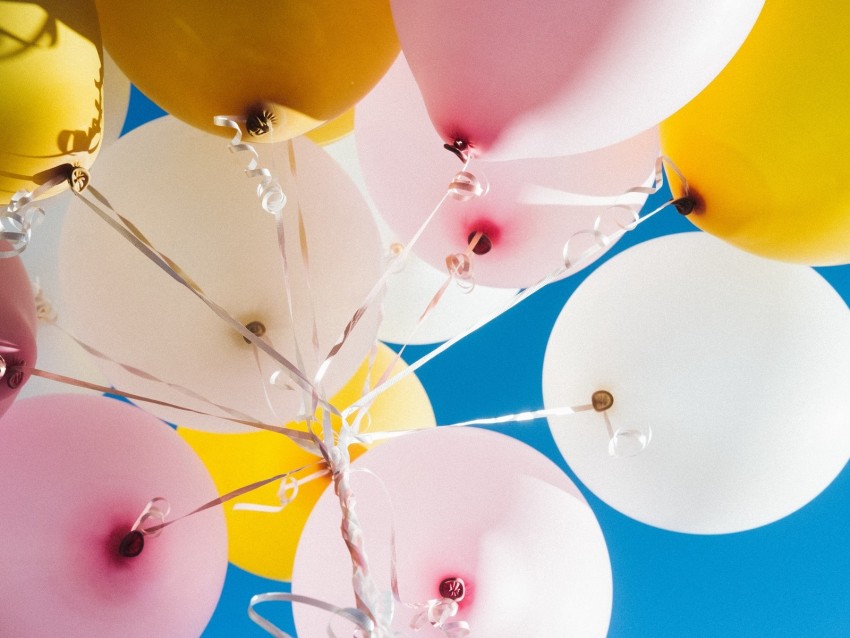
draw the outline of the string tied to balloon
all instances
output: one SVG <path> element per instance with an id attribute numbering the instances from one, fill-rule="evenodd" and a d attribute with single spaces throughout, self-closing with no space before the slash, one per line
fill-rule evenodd
<path id="1" fill-rule="evenodd" d="M 124 535 L 119 544 L 118 551 L 119 555 L 126 558 L 134 558 L 139 556 L 144 549 L 146 537 L 155 537 L 160 534 L 166 518 L 171 511 L 171 507 L 167 500 L 161 497 L 155 497 L 147 503 L 129 531 Z"/>
<path id="2" fill-rule="evenodd" d="M 234 133 L 228 147 L 232 153 L 245 152 L 251 157 L 244 171 L 249 178 L 259 177 L 261 181 L 257 188 L 257 194 L 265 211 L 272 214 L 278 213 L 286 206 L 287 198 L 279 182 L 275 179 L 267 168 L 260 166 L 258 151 L 250 144 L 242 142 L 242 130 L 238 122 L 247 120 L 233 116 L 214 116 L 213 121 L 216 126 L 227 127 L 233 129 Z M 262 112 L 249 115 L 247 125 L 254 128 L 261 136 L 265 127 L 266 132 L 270 131 L 275 118 L 264 118 Z"/>
<path id="3" fill-rule="evenodd" d="M 462 578 L 456 577 L 451 577 L 441 580 L 438 589 L 440 597 L 412 606 L 419 611 L 410 620 L 410 627 L 417 632 L 430 625 L 435 628 L 443 631 L 447 638 L 466 638 L 471 632 L 468 621 L 450 620 L 457 616 L 460 608 L 459 603 L 464 599 L 466 592 L 466 585 Z"/>
<path id="4" fill-rule="evenodd" d="M 614 404 L 614 396 L 608 390 L 596 390 L 591 397 L 591 403 L 593 410 L 602 415 L 609 438 L 608 452 L 611 457 L 623 458 L 636 456 L 645 450 L 651 440 L 652 431 L 650 427 L 643 428 L 637 427 L 626 427 L 614 428 L 609 417 L 609 412 Z"/>

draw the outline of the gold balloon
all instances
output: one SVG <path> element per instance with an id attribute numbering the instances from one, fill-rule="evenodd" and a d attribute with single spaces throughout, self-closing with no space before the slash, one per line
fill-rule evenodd
<path id="1" fill-rule="evenodd" d="M 295 552 L 303 527 L 315 503 L 331 480 L 324 476 L 299 486 L 297 496 L 279 513 L 233 510 L 236 503 L 280 505 L 276 495 L 280 481 L 223 504 L 228 530 L 230 561 L 241 568 L 266 578 L 290 580 Z M 179 433 L 203 460 L 222 494 L 260 480 L 304 466 L 317 463 L 320 459 L 306 451 L 282 435 L 263 431 L 244 434 L 221 434 L 178 428 Z M 435 427 L 435 419 L 430 402 L 419 380 L 414 375 L 410 375 L 377 397 L 369 412 L 369 418 L 362 421 L 361 432 L 374 432 Z M 370 387 L 374 387 L 395 358 L 395 354 L 386 346 L 380 345 L 370 371 L 368 360 L 330 402 L 341 410 L 362 396 L 368 371 Z M 350 449 L 352 461 L 367 449 L 356 443 Z M 400 360 L 391 371 L 399 372 L 407 366 Z M 319 468 L 313 467 L 298 476 L 305 476 Z M 338 431 L 339 421 L 334 417 L 333 428 Z M 302 423 L 288 426 L 304 429 Z"/>
<path id="2" fill-rule="evenodd" d="M 306 135 L 309 139 L 315 143 L 323 146 L 331 144 L 343 138 L 353 132 L 355 111 L 352 107 L 341 115 L 310 131 Z"/>
<path id="3" fill-rule="evenodd" d="M 365 95 L 389 67 L 399 50 L 388 0 L 293 0 L 261 3 L 238 0 L 214 5 L 204 0 L 96 0 L 106 48 L 130 80 L 163 109 L 194 126 L 223 135 L 232 135 L 232 130 L 213 125 L 213 117 L 219 115 L 251 116 L 266 112 L 253 128 L 261 131 L 264 118 L 272 130 L 252 137 L 250 141 L 277 141 L 300 135 L 343 113 Z"/>
<path id="4" fill-rule="evenodd" d="M 43 0 L 35 2 L 0 1 L 0 205 L 7 204 L 14 193 L 22 189 L 33 190 L 59 173 L 67 173 L 69 164 L 89 168 L 99 150 L 102 130 L 102 51 L 97 16 L 93 0 Z M 68 187 L 64 183 L 48 192 L 45 197 Z"/>
<path id="5" fill-rule="evenodd" d="M 846 161 L 850 142 L 850 48 L 847 43 L 850 30 L 850 11 L 844 0 L 807 3 L 796 0 L 768 0 L 749 37 L 727 67 L 701 94 L 660 126 L 663 152 L 681 169 L 697 199 L 697 210 L 689 217 L 697 226 L 747 251 L 780 260 L 815 265 L 850 263 L 850 164 Z"/>

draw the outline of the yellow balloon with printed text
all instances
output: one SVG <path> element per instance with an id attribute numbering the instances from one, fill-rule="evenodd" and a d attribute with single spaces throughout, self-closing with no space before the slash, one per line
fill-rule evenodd
<path id="1" fill-rule="evenodd" d="M 279 513 L 234 509 L 238 503 L 277 507 L 281 502 L 277 494 L 282 482 L 277 481 L 223 504 L 228 529 L 230 561 L 242 569 L 263 577 L 287 581 L 291 579 L 295 551 L 303 528 L 314 504 L 331 481 L 326 475 L 299 485 L 296 496 Z M 206 465 L 221 495 L 249 484 L 302 467 L 306 468 L 295 476 L 302 479 L 322 470 L 321 460 L 282 435 L 266 431 L 243 434 L 218 434 L 178 427 L 179 434 L 190 444 Z M 436 426 L 433 410 L 423 387 L 415 375 L 410 374 L 377 397 L 361 424 L 360 432 L 378 432 L 428 428 Z M 401 360 L 394 364 L 396 353 L 381 344 L 370 367 L 368 358 L 353 377 L 330 401 L 340 411 L 362 396 L 366 387 L 375 387 L 388 367 L 393 374 L 407 368 Z M 363 445 L 355 444 L 350 449 L 352 461 L 366 450 Z M 292 423 L 288 427 L 305 430 L 304 423 Z M 340 421 L 334 416 L 333 427 L 338 432 Z"/>
<path id="2" fill-rule="evenodd" d="M 145 94 L 170 114 L 202 130 L 229 136 L 233 131 L 213 124 L 215 115 L 246 117 L 265 110 L 272 130 L 248 126 L 242 132 L 263 130 L 249 141 L 272 142 L 298 136 L 340 115 L 361 99 L 384 74 L 400 50 L 388 0 L 293 0 L 263 3 L 235 0 L 219 5 L 202 0 L 96 0 L 106 48 L 127 77 Z"/>
<path id="3" fill-rule="evenodd" d="M 103 121 L 102 102 L 103 67 L 101 42 L 97 16 L 93 0 L 45 0 L 30 2 L 0 0 L 0 206 L 7 204 L 14 193 L 23 189 L 31 191 L 60 174 L 65 175 L 72 164 L 88 169 L 100 148 Z M 68 187 L 64 182 L 43 195 L 48 196 Z"/>
<path id="4" fill-rule="evenodd" d="M 847 160 L 850 138 L 850 9 L 844 0 L 825 0 L 814 4 L 792 0 L 768 0 L 749 37 L 727 67 L 699 96 L 659 126 L 663 151 L 685 175 L 698 206 L 689 218 L 697 226 L 743 249 L 773 259 L 812 265 L 829 265 L 850 263 L 850 164 Z M 683 191 L 674 175 L 671 179 L 674 193 L 681 195 Z"/>

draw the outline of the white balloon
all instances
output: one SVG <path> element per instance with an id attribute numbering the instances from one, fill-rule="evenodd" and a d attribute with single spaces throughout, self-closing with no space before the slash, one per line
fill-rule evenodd
<path id="1" fill-rule="evenodd" d="M 715 534 L 741 531 L 767 524 L 798 510 L 826 488 L 850 458 L 850 318 L 845 302 L 819 274 L 807 267 L 769 261 L 737 250 L 701 232 L 659 238 L 633 247 L 601 267 L 572 295 L 554 326 L 546 352 L 543 374 L 545 404 L 550 407 L 588 403 L 593 392 L 606 389 L 615 400 L 607 414 L 622 443 L 636 445 L 636 437 L 652 435 L 645 450 L 633 456 L 609 456 L 609 436 L 601 415 L 592 411 L 549 419 L 553 435 L 569 466 L 596 496 L 624 514 L 650 525 L 681 532 Z"/>
<path id="2" fill-rule="evenodd" d="M 259 320 L 266 328 L 264 338 L 296 365 L 295 334 L 303 354 L 305 372 L 311 378 L 378 278 L 380 270 L 378 234 L 368 209 L 353 184 L 321 149 L 307 140 L 296 140 L 297 182 L 289 167 L 287 144 L 261 145 L 261 161 L 280 181 L 288 201 L 283 213 L 295 316 L 294 330 L 288 313 L 281 256 L 273 216 L 262 210 L 256 191 L 259 179 L 245 176 L 248 153 L 229 153 L 226 141 L 199 131 L 168 117 L 138 128 L 108 148 L 92 171 L 92 184 L 108 198 L 116 210 L 136 224 L 153 245 L 179 265 L 208 296 L 244 324 Z M 118 362 L 130 365 L 252 417 L 273 423 L 294 417 L 302 405 L 300 391 L 268 386 L 268 400 L 262 384 L 280 367 L 264 354 L 258 367 L 253 347 L 189 292 L 153 264 L 77 199 L 68 212 L 62 247 L 63 295 L 76 335 Z M 364 315 L 330 366 L 324 388 L 329 397 L 350 378 L 375 340 L 379 313 L 377 303 Z M 216 410 L 160 383 L 143 380 L 110 362 L 101 367 L 116 388 L 205 411 Z M 202 417 L 169 408 L 142 405 L 158 416 L 186 427 L 220 431 L 245 429 L 226 421 Z M 304 215 L 309 266 L 305 267 L 300 248 L 297 211 Z M 319 349 L 312 347 L 313 316 L 318 330 Z"/>
<path id="3" fill-rule="evenodd" d="M 402 601 L 413 605 L 440 598 L 439 585 L 445 577 L 460 577 L 467 592 L 453 621 L 467 621 L 473 636 L 559 638 L 570 634 L 588 638 L 605 636 L 609 625 L 613 591 L 607 546 L 594 514 L 575 486 L 559 468 L 532 448 L 503 434 L 471 428 L 439 428 L 394 439 L 372 449 L 352 464 L 351 482 L 370 571 L 379 590 L 390 593 L 390 532 L 394 530 L 397 547 L 398 588 Z M 340 502 L 333 489 L 327 489 L 312 511 L 298 545 L 291 591 L 342 606 L 354 606 L 351 560 L 340 536 Z M 294 606 L 294 617 L 299 636 L 324 636 L 330 615 L 306 606 Z M 406 636 L 445 638 L 446 634 L 428 624 L 416 633 L 409 627 L 416 610 L 397 603 L 391 628 Z"/>

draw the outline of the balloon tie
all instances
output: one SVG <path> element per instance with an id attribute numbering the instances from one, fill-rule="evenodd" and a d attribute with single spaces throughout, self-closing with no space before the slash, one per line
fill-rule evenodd
<path id="1" fill-rule="evenodd" d="M 269 104 L 259 104 L 249 109 L 246 120 L 246 128 L 250 135 L 257 137 L 265 135 L 271 132 L 278 119 Z"/>
<path id="2" fill-rule="evenodd" d="M 155 497 L 147 503 L 131 528 L 119 543 L 118 553 L 125 558 L 134 558 L 140 555 L 144 549 L 146 536 L 155 537 L 160 534 L 166 518 L 170 512 L 171 508 L 167 500 L 161 497 Z M 154 522 L 150 525 L 146 525 L 150 521 Z"/>
<path id="3" fill-rule="evenodd" d="M 468 161 L 470 152 L 470 146 L 467 140 L 457 139 L 451 144 L 447 143 L 443 145 L 445 149 L 456 155 L 461 162 L 465 163 Z"/>

